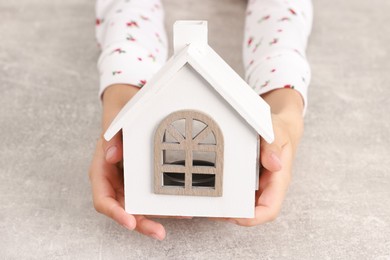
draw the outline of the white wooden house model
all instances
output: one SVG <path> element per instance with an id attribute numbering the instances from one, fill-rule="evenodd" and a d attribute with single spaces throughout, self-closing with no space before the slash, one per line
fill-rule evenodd
<path id="1" fill-rule="evenodd" d="M 258 186 L 259 166 L 259 135 L 268 142 L 272 142 L 274 137 L 269 106 L 222 59 L 207 43 L 207 21 L 177 21 L 174 27 L 174 55 L 166 64 L 126 105 L 118 115 L 104 135 L 105 139 L 109 140 L 122 129 L 123 133 L 124 159 L 125 210 L 131 214 L 182 216 L 231 217 L 254 218 L 255 192 Z"/>

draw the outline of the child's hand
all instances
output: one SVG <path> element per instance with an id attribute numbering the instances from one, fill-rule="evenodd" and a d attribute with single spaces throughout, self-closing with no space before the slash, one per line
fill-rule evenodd
<path id="1" fill-rule="evenodd" d="M 166 233 L 164 228 L 161 224 L 148 219 L 144 216 L 138 215 L 131 215 L 125 212 L 124 205 L 123 168 L 119 165 L 123 158 L 122 141 L 122 134 L 120 131 L 115 137 L 108 142 L 101 136 L 98 141 L 93 159 L 90 168 L 89 175 L 92 187 L 94 207 L 97 211 L 111 218 L 125 227 L 131 230 L 135 229 L 139 232 L 143 234 L 160 240 L 164 239 Z M 137 93 L 138 88 L 127 85 L 113 85 L 105 90 L 103 98 L 103 134 L 122 107 Z"/>
<path id="2" fill-rule="evenodd" d="M 275 135 L 275 141 L 271 145 L 262 140 L 261 147 L 261 161 L 263 169 L 260 179 L 260 188 L 256 195 L 255 219 L 225 219 L 240 225 L 247 226 L 256 225 L 270 221 L 276 218 L 279 212 L 290 181 L 292 164 L 296 148 L 303 130 L 302 109 L 302 103 L 301 98 L 297 92 L 288 89 L 274 90 L 263 97 L 270 105 L 273 113 L 273 124 Z M 92 187 L 94 205 L 97 211 L 113 219 L 120 224 L 131 230 L 135 229 L 142 234 L 161 240 L 165 238 L 165 229 L 161 224 L 139 215 L 134 216 L 125 212 L 124 205 L 123 171 L 119 164 L 123 158 L 121 132 L 108 142 L 101 137 L 98 141 L 89 174 Z M 114 85 L 106 89 L 103 99 L 103 130 L 105 131 L 124 105 L 137 93 L 138 88 L 126 85 Z"/>
<path id="3" fill-rule="evenodd" d="M 272 118 L 275 137 L 275 141 L 271 144 L 266 143 L 262 138 L 261 143 L 261 153 L 260 160 L 263 167 L 261 172 L 259 189 L 256 193 L 256 199 L 255 218 L 251 219 L 243 218 L 229 218 L 224 220 L 243 226 L 253 226 L 274 220 L 278 216 L 291 179 L 292 166 L 296 148 L 303 131 L 303 117 L 302 119 L 303 109 L 302 100 L 299 93 L 290 89 L 279 89 L 266 94 L 263 98 L 270 104 L 272 113 Z"/>

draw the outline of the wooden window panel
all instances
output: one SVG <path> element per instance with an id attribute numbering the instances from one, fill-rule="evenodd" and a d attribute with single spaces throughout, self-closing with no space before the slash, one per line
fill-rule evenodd
<path id="1" fill-rule="evenodd" d="M 223 166 L 223 135 L 218 126 L 212 118 L 202 112 L 191 110 L 181 110 L 168 115 L 160 124 L 155 132 L 154 149 L 155 158 L 154 165 L 154 192 L 158 194 L 205 196 L 222 196 Z M 163 160 L 163 151 L 174 151 L 184 151 L 185 155 L 184 165 L 174 164 L 166 164 Z M 213 162 L 213 166 L 207 165 L 196 165 L 200 163 L 197 160 L 193 166 L 194 159 L 193 155 L 194 151 L 203 152 L 215 153 L 215 157 Z M 180 174 L 184 173 L 184 185 L 164 185 L 164 174 L 170 178 L 175 178 L 174 173 Z M 210 133 L 214 136 L 215 144 L 211 143 L 204 144 L 202 142 L 205 138 L 210 137 Z M 178 120 L 184 120 L 185 128 L 180 130 L 174 126 Z M 205 127 L 199 131 L 193 129 L 194 121 L 199 125 L 205 124 Z M 164 142 L 166 133 L 170 134 L 170 139 L 176 139 L 169 142 Z M 203 174 L 206 182 L 207 179 L 209 184 L 201 184 Z M 194 175 L 196 179 L 192 180 Z"/>

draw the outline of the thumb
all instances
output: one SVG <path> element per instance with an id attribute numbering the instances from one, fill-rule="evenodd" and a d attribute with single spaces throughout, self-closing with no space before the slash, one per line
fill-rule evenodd
<path id="1" fill-rule="evenodd" d="M 122 131 L 119 131 L 113 138 L 108 141 L 106 141 L 103 136 L 103 149 L 105 156 L 106 161 L 109 163 L 114 164 L 120 162 L 123 158 L 123 154 L 122 135 Z"/>
<path id="2" fill-rule="evenodd" d="M 281 158 L 282 148 L 284 144 L 281 140 L 280 138 L 275 138 L 274 142 L 270 144 L 268 143 L 263 139 L 261 139 L 260 150 L 260 157 L 261 165 L 266 169 L 271 172 L 273 172 L 278 171 L 282 169 L 282 165 Z"/>
<path id="3" fill-rule="evenodd" d="M 105 157 L 106 161 L 111 164 L 115 164 L 122 160 L 123 156 L 122 135 L 122 131 L 120 131 L 109 140 L 105 140 L 102 136 L 103 141 L 102 144 Z M 110 100 L 108 95 L 105 94 L 104 104 L 103 109 L 103 127 L 104 131 L 106 131 L 115 118 L 122 108 L 123 105 L 121 103 Z M 112 102 L 106 102 L 107 99 Z"/>
<path id="4" fill-rule="evenodd" d="M 122 84 L 116 84 L 112 85 L 105 90 L 102 97 L 103 101 L 103 129 L 107 130 L 111 123 L 124 106 L 138 91 L 138 87 Z M 113 164 L 120 162 L 123 158 L 122 137 L 122 131 L 120 131 L 110 140 L 103 140 L 103 149 L 105 156 L 106 162 Z"/>

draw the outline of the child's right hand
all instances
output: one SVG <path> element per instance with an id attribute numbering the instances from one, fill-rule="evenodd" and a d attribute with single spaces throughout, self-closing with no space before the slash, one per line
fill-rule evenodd
<path id="1" fill-rule="evenodd" d="M 95 209 L 99 212 L 109 217 L 130 230 L 136 230 L 141 233 L 159 240 L 164 240 L 166 233 L 164 227 L 160 224 L 141 215 L 132 215 L 127 213 L 124 209 L 124 197 L 123 174 L 123 170 L 119 165 L 123 158 L 122 141 L 122 132 L 119 132 L 108 142 L 104 140 L 103 135 L 98 140 L 93 159 L 90 167 L 89 176 L 92 187 L 93 199 Z M 105 90 L 103 97 L 103 134 L 115 117 L 126 103 L 140 90 L 136 87 L 127 85 L 113 85 Z"/>

